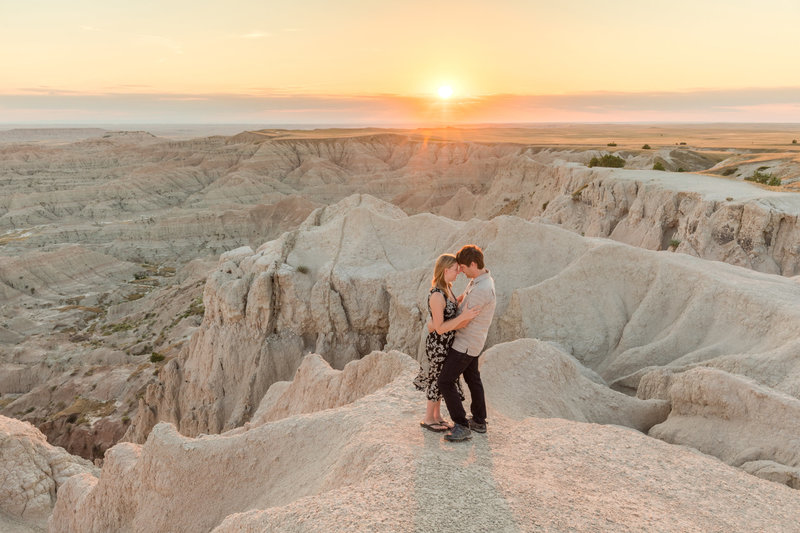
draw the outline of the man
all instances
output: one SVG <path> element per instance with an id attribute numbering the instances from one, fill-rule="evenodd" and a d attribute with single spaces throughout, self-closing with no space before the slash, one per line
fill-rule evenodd
<path id="1" fill-rule="evenodd" d="M 483 349 L 495 310 L 496 301 L 494 281 L 485 265 L 482 250 L 476 245 L 464 245 L 455 257 L 459 266 L 459 272 L 464 273 L 470 280 L 464 292 L 458 299 L 461 309 L 479 306 L 480 313 L 464 327 L 456 331 L 454 340 L 443 365 L 439 379 L 439 387 L 450 415 L 455 425 L 444 437 L 447 441 L 462 441 L 472 438 L 471 431 L 486 433 L 486 406 L 483 387 L 479 371 L 479 357 Z M 456 383 L 462 374 L 471 394 L 471 419 L 467 419 L 465 410 L 461 402 Z"/>

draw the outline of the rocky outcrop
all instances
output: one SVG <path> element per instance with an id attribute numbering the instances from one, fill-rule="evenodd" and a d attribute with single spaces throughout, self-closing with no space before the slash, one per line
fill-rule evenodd
<path id="1" fill-rule="evenodd" d="M 206 286 L 204 322 L 181 354 L 161 370 L 159 383 L 149 386 L 127 438 L 142 443 L 150 429 L 159 419 L 173 422 L 184 435 L 232 430 L 251 419 L 269 386 L 292 375 L 306 352 L 317 352 L 336 369 L 374 349 L 396 349 L 422 358 L 421 343 L 430 266 L 438 254 L 472 241 L 483 247 L 496 283 L 498 306 L 486 346 L 526 337 L 552 341 L 616 389 L 634 391 L 643 375 L 659 366 L 677 370 L 700 364 L 746 375 L 763 385 L 800 398 L 800 373 L 797 369 L 800 287 L 792 280 L 680 254 L 648 251 L 607 240 L 588 239 L 556 227 L 503 216 L 487 221 L 457 222 L 429 215 L 406 216 L 395 207 L 366 196 L 355 196 L 316 212 L 296 231 L 263 245 L 255 252 L 246 248 L 224 255 Z M 641 410 L 620 399 L 615 416 L 624 424 L 643 429 L 665 414 L 662 407 Z M 601 412 L 591 412 L 591 398 L 573 405 L 532 404 L 530 414 L 553 416 L 582 412 L 587 420 L 608 421 Z M 554 386 L 586 390 L 564 374 L 568 366 L 549 368 Z"/>
<path id="2" fill-rule="evenodd" d="M 404 371 L 415 366 L 406 355 L 399 352 L 373 352 L 360 360 L 350 362 L 340 371 L 335 370 L 317 354 L 310 354 L 304 358 L 292 381 L 288 382 L 278 382 L 272 385 L 262 400 L 251 422 L 244 427 L 255 426 L 299 414 L 308 413 L 334 408 L 351 403 L 388 385 Z"/>
<path id="3" fill-rule="evenodd" d="M 646 374 L 640 384 L 638 395 L 643 398 L 662 397 L 670 400 L 671 410 L 668 419 L 652 428 L 649 434 L 667 442 L 690 446 L 760 477 L 785 484 L 796 489 L 800 489 L 800 450 L 796 444 L 800 433 L 800 400 L 763 386 L 749 379 L 712 368 L 696 368 L 679 373 L 660 371 Z"/>
<path id="4" fill-rule="evenodd" d="M 401 354 L 374 353 L 340 372 L 328 369 L 313 355 L 291 384 L 275 384 L 279 391 L 269 393 L 264 412 L 278 408 L 272 421 L 245 426 L 228 433 L 191 438 L 182 436 L 169 424 L 157 424 L 144 446 L 123 443 L 110 450 L 100 479 L 76 475 L 62 487 L 49 527 L 52 532 L 131 531 L 398 531 L 435 530 L 452 519 L 453 508 L 459 508 L 471 528 L 488 531 L 590 530 L 792 530 L 800 507 L 800 493 L 753 477 L 685 447 L 671 446 L 627 428 L 574 422 L 561 419 L 509 419 L 500 411 L 490 410 L 491 430 L 467 443 L 443 444 L 440 435 L 420 430 L 417 421 L 424 408 L 424 398 L 411 384 L 417 364 Z M 291 413 L 280 407 L 280 398 L 291 399 Z M 524 393 L 514 382 L 504 394 Z M 463 487 L 473 487 L 482 497 L 477 498 Z"/>
<path id="5" fill-rule="evenodd" d="M 290 378 L 307 352 L 318 352 L 337 368 L 387 344 L 391 328 L 395 339 L 402 339 L 394 348 L 416 353 L 421 333 L 416 300 L 424 299 L 419 282 L 428 269 L 418 269 L 434 252 L 440 237 L 430 232 L 426 243 L 416 237 L 416 250 L 409 254 L 409 234 L 398 230 L 410 220 L 400 209 L 367 196 L 356 195 L 334 206 L 316 211 L 300 228 L 260 247 L 255 253 L 247 247 L 223 255 L 216 271 L 209 276 L 204 295 L 205 312 L 203 323 L 179 357 L 162 368 L 160 385 L 149 387 L 128 436 L 140 442 L 157 419 L 175 422 L 183 433 L 217 432 L 236 427 L 249 420 L 270 384 Z M 413 308 L 397 312 L 398 320 L 390 325 L 393 294 L 402 294 L 403 301 L 413 301 Z M 433 217 L 421 216 L 412 221 L 413 233 L 419 235 Z M 406 277 L 409 269 L 419 272 L 410 280 Z"/>
<path id="6" fill-rule="evenodd" d="M 482 358 L 481 374 L 487 396 L 487 402 L 495 409 L 516 420 L 521 420 L 527 417 L 548 418 L 563 418 L 577 421 L 626 426 L 646 433 L 655 424 L 663 422 L 670 412 L 670 404 L 667 400 L 654 399 L 642 400 L 611 390 L 602 379 L 571 356 L 552 344 L 533 339 L 522 339 L 499 344 L 486 351 Z"/>
<path id="7" fill-rule="evenodd" d="M 13 531 L 12 526 L 21 530 L 35 530 L 43 526 L 49 517 L 56 500 L 56 493 L 71 476 L 83 474 L 89 477 L 97 475 L 97 471 L 89 462 L 70 455 L 61 448 L 57 448 L 48 444 L 43 434 L 30 424 L 0 415 L 0 525 L 5 527 L 7 518 L 9 529 Z"/>

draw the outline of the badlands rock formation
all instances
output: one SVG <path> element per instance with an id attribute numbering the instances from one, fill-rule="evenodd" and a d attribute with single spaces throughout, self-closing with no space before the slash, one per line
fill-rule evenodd
<path id="1" fill-rule="evenodd" d="M 6 342 L 0 345 L 0 413 L 27 419 L 38 426 L 52 443 L 88 458 L 102 458 L 104 451 L 123 436 L 146 384 L 154 379 L 153 372 L 159 364 L 150 361 L 152 354 L 172 355 L 198 325 L 205 270 L 198 276 L 189 265 L 176 275 L 164 269 L 149 273 L 140 266 L 73 245 L 60 247 L 51 252 L 34 252 L 18 257 L 0 257 L 0 276 L 8 293 L 1 312 L 5 325 Z M 173 283 L 156 289 L 159 279 Z"/>
<path id="2" fill-rule="evenodd" d="M 72 477 L 62 488 L 50 524 L 51 532 L 140 531 L 466 531 L 789 531 L 796 527 L 800 493 L 784 486 L 761 480 L 687 448 L 671 446 L 627 428 L 540 418 L 513 419 L 492 408 L 488 433 L 465 443 L 443 445 L 440 435 L 424 431 L 417 425 L 424 397 L 411 386 L 417 364 L 403 354 L 375 352 L 339 371 L 332 370 L 317 356 L 308 356 L 292 382 L 275 384 L 259 407 L 262 419 L 227 433 L 190 438 L 180 435 L 172 424 L 158 424 L 142 446 L 123 442 L 110 451 L 100 479 L 85 474 Z M 503 357 L 518 358 L 518 346 L 502 344 L 484 364 L 485 372 L 505 371 Z M 536 342 L 523 347 L 544 363 L 554 356 L 552 349 Z M 524 404 L 529 396 L 514 383 L 500 393 Z M 569 396 L 569 384 L 550 388 L 563 400 Z"/>
<path id="3" fill-rule="evenodd" d="M 768 169 L 790 186 L 797 176 L 796 155 L 663 145 L 653 150 L 620 149 L 626 169 L 586 168 L 589 159 L 607 152 L 598 145 L 537 147 L 523 143 L 445 139 L 425 132 L 328 134 L 267 131 L 180 141 L 159 138 L 144 132 L 108 132 L 73 142 L 0 143 L 0 413 L 30 420 L 57 444 L 91 459 L 106 457 L 105 481 L 78 475 L 58 514 L 71 527 L 145 529 L 184 520 L 199 527 L 303 529 L 298 520 L 327 527 L 334 518 L 377 530 L 384 527 L 351 502 L 376 491 L 343 472 L 353 463 L 388 481 L 422 461 L 413 445 L 398 443 L 396 463 L 370 463 L 385 445 L 370 433 L 390 419 L 392 432 L 414 427 L 420 397 L 402 399 L 400 354 L 364 357 L 375 350 L 398 350 L 420 359 L 429 271 L 437 255 L 471 241 L 483 246 L 497 282 L 498 307 L 483 371 L 492 390 L 493 427 L 503 427 L 490 448 L 501 455 L 460 476 L 509 497 L 491 500 L 511 510 L 486 527 L 511 530 L 541 523 L 555 529 L 583 528 L 612 505 L 598 499 L 595 513 L 558 521 L 556 514 L 531 518 L 514 499 L 530 482 L 494 473 L 494 464 L 516 464 L 516 448 L 547 455 L 524 439 L 557 431 L 573 436 L 567 463 L 551 456 L 553 468 L 580 465 L 582 438 L 608 450 L 630 440 L 643 450 L 665 445 L 634 432 L 692 447 L 757 476 L 794 487 L 798 486 L 796 403 L 800 397 L 798 289 L 797 215 L 800 205 L 793 195 L 740 182 L 754 171 Z M 328 412 L 330 430 L 343 424 L 336 417 L 366 402 L 379 414 L 344 431 L 367 442 L 317 460 L 317 449 L 300 456 L 332 475 L 281 465 L 280 475 L 313 479 L 294 489 L 278 478 L 268 490 L 250 480 L 246 486 L 265 496 L 199 511 L 191 503 L 168 519 L 165 502 L 144 502 L 145 487 L 159 487 L 157 469 L 174 462 L 181 480 L 193 470 L 172 447 L 220 440 L 195 435 L 221 432 L 238 444 L 276 424 L 292 424 L 290 432 Z M 430 530 L 441 506 L 425 502 L 407 525 Z M 697 513 L 708 517 L 725 511 L 738 494 L 726 492 Z M 97 510 L 110 494 L 144 490 L 98 514 Z M 290 438 L 285 452 L 318 434 L 314 425 Z M 757 513 L 746 516 L 755 529 L 779 524 Z M 674 529 L 713 529 L 702 517 Z M 670 529 L 657 512 L 644 529 Z M 670 170 L 684 169 L 708 174 L 650 171 L 656 160 Z M 398 496 L 400 517 L 418 504 Z M 390 412 L 407 401 L 406 414 L 395 420 Z M 105 451 L 123 436 L 135 443 Z M 707 464 L 680 457 L 681 461 L 706 471 Z M 626 488 L 633 499 L 647 483 Z M 531 464 L 522 468 L 526 475 L 543 474 Z M 672 481 L 689 484 L 682 469 Z M 28 527 L 16 514 L 7 523 Z M 522 506 L 544 503 L 524 496 Z M 758 480 L 745 478 L 763 496 Z M 596 424 L 626 425 L 630 431 Z M 557 500 L 564 492 L 546 488 Z M 640 529 L 630 518 L 623 527 Z"/>
<path id="4" fill-rule="evenodd" d="M 557 367 L 540 366 L 532 375 L 548 370 L 540 381 L 570 388 L 584 403 L 567 407 L 540 407 L 528 412 L 506 407 L 507 416 L 561 416 L 577 420 L 630 425 L 644 431 L 667 415 L 665 405 L 638 406 L 635 400 L 615 396 L 616 412 L 611 420 L 590 411 L 597 398 L 613 395 L 577 378 L 583 373 L 620 390 L 636 391 L 644 374 L 665 366 L 678 373 L 700 364 L 751 378 L 777 392 L 800 398 L 800 365 L 797 358 L 800 329 L 800 287 L 793 280 L 668 252 L 653 252 L 605 240 L 584 238 L 554 226 L 528 222 L 515 217 L 497 217 L 489 221 L 457 222 L 430 215 L 407 216 L 395 207 L 366 196 L 353 196 L 335 205 L 315 211 L 299 229 L 253 251 L 245 248 L 225 254 L 206 284 L 204 322 L 181 353 L 160 371 L 160 383 L 149 386 L 126 437 L 142 443 L 157 420 L 173 422 L 183 434 L 215 433 L 235 428 L 250 420 L 271 383 L 288 379 L 306 352 L 317 352 L 337 368 L 373 349 L 395 349 L 421 357 L 421 334 L 426 318 L 421 309 L 429 285 L 430 266 L 441 251 L 455 251 L 461 243 L 474 242 L 483 246 L 497 286 L 498 304 L 487 346 L 530 337 L 556 342 L 566 353 Z M 789 448 L 789 440 L 777 445 L 771 460 L 791 468 L 782 458 Z M 776 428 L 788 422 L 785 410 L 774 416 L 764 423 Z M 574 358 L 597 374 L 577 371 L 570 361 Z M 540 386 L 529 392 L 528 403 L 534 405 Z M 744 424 L 752 432 L 762 432 L 763 427 Z M 721 456 L 728 452 L 704 448 L 706 452 Z M 520 369 L 536 364 L 520 360 Z M 652 397 L 670 399 L 665 392 Z M 509 378 L 494 376 L 498 384 Z"/>

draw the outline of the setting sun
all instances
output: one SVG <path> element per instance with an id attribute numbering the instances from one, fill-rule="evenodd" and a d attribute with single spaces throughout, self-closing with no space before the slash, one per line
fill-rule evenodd
<path id="1" fill-rule="evenodd" d="M 438 94 L 440 98 L 446 99 L 452 96 L 453 92 L 453 91 L 452 87 L 448 86 L 442 86 L 438 88 Z"/>

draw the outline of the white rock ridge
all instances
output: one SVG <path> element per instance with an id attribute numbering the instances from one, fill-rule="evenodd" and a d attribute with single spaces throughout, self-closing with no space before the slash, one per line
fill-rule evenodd
<path id="1" fill-rule="evenodd" d="M 458 508 L 468 531 L 504 531 L 575 530 L 586 531 L 655 530 L 671 531 L 792 530 L 800 507 L 800 492 L 752 477 L 717 460 L 682 447 L 671 446 L 630 429 L 556 419 L 523 418 L 517 421 L 491 408 L 489 432 L 466 443 L 444 444 L 441 435 L 423 431 L 417 423 L 424 407 L 424 397 L 411 386 L 417 363 L 401 354 L 374 353 L 340 371 L 326 369 L 320 357 L 310 356 L 291 384 L 280 383 L 268 393 L 261 413 L 273 413 L 269 422 L 248 425 L 227 433 L 193 438 L 181 436 L 171 424 L 157 424 L 144 446 L 123 443 L 110 450 L 99 482 L 82 475 L 72 478 L 62 489 L 49 525 L 52 532 L 129 531 L 425 531 L 442 529 Z M 523 393 L 518 383 L 510 382 L 504 394 Z M 572 385 L 549 389 L 568 397 Z M 561 357 L 546 348 L 538 360 Z M 495 356 L 483 364 L 487 372 L 501 359 Z M 511 356 L 517 345 L 497 346 Z"/>

